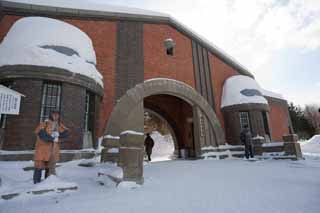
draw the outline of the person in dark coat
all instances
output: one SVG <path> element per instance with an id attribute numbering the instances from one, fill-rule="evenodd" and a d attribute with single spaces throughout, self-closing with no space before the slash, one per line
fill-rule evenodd
<path id="1" fill-rule="evenodd" d="M 151 158 L 152 150 L 154 146 L 154 141 L 151 137 L 149 133 L 147 133 L 144 143 L 145 147 L 145 150 L 148 157 L 148 161 L 151 161 Z"/>
<path id="2" fill-rule="evenodd" d="M 244 144 L 245 148 L 245 155 L 246 159 L 249 159 L 249 155 L 251 159 L 252 157 L 253 159 L 254 155 L 253 151 L 252 136 L 250 130 L 247 125 L 245 125 L 243 130 L 241 131 L 240 138 L 242 144 Z"/>

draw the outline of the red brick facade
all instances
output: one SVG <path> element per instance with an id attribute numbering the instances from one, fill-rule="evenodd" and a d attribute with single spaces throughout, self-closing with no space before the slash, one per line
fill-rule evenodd
<path id="1" fill-rule="evenodd" d="M 279 100 L 273 100 L 269 98 L 268 97 L 268 102 L 270 107 L 269 118 L 269 120 L 271 128 L 272 140 L 275 141 L 283 141 L 282 135 L 289 134 L 289 130 L 288 111 L 288 107 L 286 102 Z"/>
<path id="2" fill-rule="evenodd" d="M 143 27 L 143 43 L 144 65 L 144 79 L 159 78 L 169 78 L 181 81 L 195 88 L 195 78 L 192 51 L 192 39 L 167 24 L 150 24 L 145 23 Z M 77 27 L 87 34 L 91 38 L 97 57 L 97 68 L 103 76 L 104 82 L 104 96 L 102 101 L 99 119 L 99 124 L 98 136 L 102 135 L 107 123 L 109 116 L 114 106 L 115 92 L 116 55 L 117 29 L 116 21 L 81 19 L 63 19 L 59 19 Z M 224 118 L 220 108 L 223 85 L 226 79 L 234 75 L 239 75 L 240 73 L 216 56 L 210 53 L 209 58 L 214 95 L 215 111 L 223 129 L 225 127 Z M 288 133 L 288 117 L 286 105 L 270 102 L 270 123 L 273 140 L 277 141 L 282 140 L 282 135 Z M 0 22 L 0 43 L 12 25 L 21 17 L 17 16 L 5 15 Z M 172 38 L 176 44 L 173 56 L 167 55 L 164 45 L 164 39 Z"/>
<path id="3" fill-rule="evenodd" d="M 192 55 L 191 40 L 187 37 L 171 27 L 167 25 L 159 24 L 144 24 L 144 71 L 145 79 L 158 78 L 169 78 L 178 80 L 183 82 L 195 88 L 194 72 L 193 67 Z M 172 38 L 176 44 L 173 56 L 167 55 L 166 50 L 164 46 L 164 39 Z"/>
<path id="4" fill-rule="evenodd" d="M 217 116 L 221 124 L 222 128 L 224 128 L 224 119 L 223 115 L 221 111 L 221 100 L 223 87 L 225 80 L 226 80 L 230 77 L 235 75 L 239 75 L 239 73 L 231 67 L 226 64 L 217 57 L 210 53 L 209 57 L 211 69 L 211 75 L 213 83 L 214 94 L 215 102 L 215 108 Z"/>

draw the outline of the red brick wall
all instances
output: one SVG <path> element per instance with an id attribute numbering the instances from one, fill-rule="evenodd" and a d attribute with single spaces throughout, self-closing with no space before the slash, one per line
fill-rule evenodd
<path id="1" fill-rule="evenodd" d="M 104 88 L 104 95 L 100 109 L 100 116 L 98 136 L 102 135 L 108 119 L 113 107 L 115 92 L 114 87 L 115 81 L 115 69 L 116 47 L 116 23 L 111 21 L 94 21 L 86 20 L 65 19 L 62 20 L 73 25 L 77 27 L 87 34 L 92 40 L 96 55 L 97 61 L 97 68 L 103 76 Z"/>
<path id="2" fill-rule="evenodd" d="M 103 76 L 104 80 L 104 95 L 101 106 L 100 111 L 100 127 L 98 133 L 99 137 L 103 132 L 105 125 L 106 127 L 106 122 L 112 110 L 115 91 L 114 92 L 115 72 L 116 43 L 116 26 L 115 22 L 109 21 L 92 21 L 88 20 L 66 19 L 59 19 L 77 27 L 87 34 L 91 38 L 96 53 L 97 61 L 97 68 Z M 6 15 L 0 22 L 0 43 L 11 27 L 16 21 L 23 17 Z"/>
<path id="3" fill-rule="evenodd" d="M 215 107 L 216 113 L 217 116 L 223 129 L 225 129 L 224 118 L 220 108 L 221 104 L 221 99 L 222 95 L 223 87 L 225 80 L 232 76 L 237 75 L 239 75 L 239 73 L 231 67 L 226 64 L 217 57 L 210 53 L 209 56 L 210 63 L 211 69 L 211 76 L 213 84 L 214 92 Z"/>
<path id="4" fill-rule="evenodd" d="M 3 39 L 11 27 L 17 20 L 21 18 L 20 16 L 4 16 L 2 20 L 0 22 L 0 41 L 1 43 Z"/>
<path id="5" fill-rule="evenodd" d="M 268 98 L 267 97 L 269 104 L 270 108 L 269 117 L 269 124 L 271 129 L 272 135 L 272 140 L 275 141 L 283 141 L 282 136 L 286 134 L 289 134 L 288 112 L 287 103 L 284 101 L 273 101 L 272 99 Z"/>
<path id="6" fill-rule="evenodd" d="M 159 78 L 169 78 L 178 80 L 188 84 L 195 88 L 194 73 L 193 66 L 192 53 L 191 40 L 187 37 L 171 27 L 167 25 L 161 24 L 144 24 L 144 79 Z M 176 45 L 174 49 L 174 55 L 172 56 L 166 54 L 166 50 L 164 46 L 164 40 L 170 38 L 171 38 L 175 41 Z"/>

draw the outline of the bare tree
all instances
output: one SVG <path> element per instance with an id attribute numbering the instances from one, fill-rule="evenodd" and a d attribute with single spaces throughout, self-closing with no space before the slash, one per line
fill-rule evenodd
<path id="1" fill-rule="evenodd" d="M 317 130 L 318 134 L 319 133 L 320 127 L 320 115 L 319 110 L 320 106 L 315 104 L 311 104 L 313 105 L 306 105 L 304 112 L 304 116 L 308 121 L 313 128 Z"/>

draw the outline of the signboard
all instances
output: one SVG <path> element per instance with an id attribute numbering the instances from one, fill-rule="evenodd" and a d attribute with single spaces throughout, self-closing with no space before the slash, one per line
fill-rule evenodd
<path id="1" fill-rule="evenodd" d="M 15 114 L 15 115 L 19 114 L 20 104 L 21 100 L 21 96 L 25 96 L 17 92 L 2 85 L 0 85 L 0 114 Z"/>

